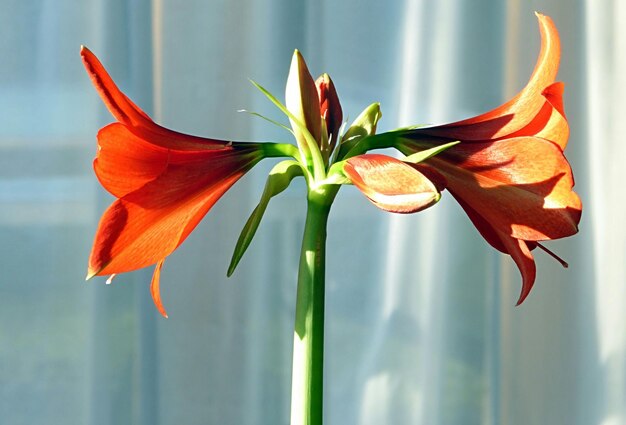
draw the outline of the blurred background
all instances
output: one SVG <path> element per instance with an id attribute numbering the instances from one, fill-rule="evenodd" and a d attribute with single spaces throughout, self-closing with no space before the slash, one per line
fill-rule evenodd
<path id="1" fill-rule="evenodd" d="M 525 85 L 540 49 L 535 10 L 552 16 L 561 34 L 563 52 L 559 79 L 566 82 L 565 102 L 572 133 L 567 151 L 585 208 L 578 236 L 547 244 L 571 264 L 567 270 L 537 251 L 538 277 L 533 292 L 522 306 L 514 307 L 522 281 L 513 261 L 487 245 L 448 193 L 436 207 L 408 217 L 380 212 L 352 187 L 342 189 L 331 214 L 328 247 L 325 384 L 325 424 L 544 424 L 626 425 L 626 202 L 624 196 L 626 135 L 626 3 L 618 0 L 441 0 L 296 2 L 289 0 L 0 0 L 0 344 L 0 424 L 227 424 L 288 424 L 297 255 L 306 210 L 302 181 L 272 201 L 256 237 L 232 279 L 224 275 L 241 227 L 257 202 L 272 160 L 260 164 L 223 197 L 193 234 L 165 263 L 161 281 L 163 300 L 171 318 L 163 320 L 152 305 L 148 287 L 152 269 L 121 275 L 108 287 L 103 277 L 84 282 L 89 251 L 99 216 L 113 199 L 99 187 L 91 168 L 97 129 L 113 120 L 92 87 L 79 58 L 79 46 L 84 43 L 98 55 L 122 89 L 159 123 L 182 132 L 238 140 L 291 141 L 288 132 L 236 110 L 245 108 L 282 120 L 281 114 L 247 82 L 251 77 L 281 98 L 293 49 L 301 49 L 314 76 L 327 72 L 332 76 L 350 122 L 371 101 L 382 102 L 381 132 L 409 124 L 449 122 L 477 114 L 501 104 Z"/>

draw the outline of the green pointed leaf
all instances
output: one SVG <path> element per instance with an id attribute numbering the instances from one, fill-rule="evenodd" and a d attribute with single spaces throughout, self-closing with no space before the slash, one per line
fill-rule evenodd
<path id="1" fill-rule="evenodd" d="M 294 134 L 293 133 L 292 129 L 283 124 L 280 123 L 261 114 L 253 111 L 249 111 L 245 109 L 241 109 L 241 110 L 236 111 L 242 113 L 247 113 L 267 121 L 277 126 L 286 130 L 292 134 Z"/>
<path id="2" fill-rule="evenodd" d="M 287 160 L 279 163 L 271 170 L 266 183 L 264 191 L 258 204 L 245 224 L 239 237 L 226 275 L 230 277 L 234 272 L 238 264 L 251 242 L 257 230 L 269 202 L 272 197 L 284 191 L 295 177 L 303 175 L 302 166 L 297 161 L 291 160 Z"/>
<path id="3" fill-rule="evenodd" d="M 363 110 L 348 129 L 341 139 L 341 143 L 345 143 L 350 141 L 357 137 L 361 138 L 370 135 L 375 134 L 378 121 L 379 121 L 382 116 L 380 108 L 380 103 L 375 102 Z"/>
<path id="4" fill-rule="evenodd" d="M 260 91 L 280 110 L 288 117 L 293 120 L 299 122 L 299 121 L 280 101 L 266 89 L 262 86 L 253 80 L 249 81 Z M 301 125 L 303 123 L 298 123 Z M 306 127 L 301 127 L 304 128 Z"/>
<path id="5" fill-rule="evenodd" d="M 415 153 L 410 155 L 403 159 L 404 162 L 417 163 L 421 162 L 434 156 L 450 148 L 451 147 L 460 143 L 460 141 L 456 141 L 448 143 L 442 145 L 436 146 L 432 148 L 421 151 Z"/>
<path id="6" fill-rule="evenodd" d="M 359 115 L 348 129 L 341 139 L 341 144 L 338 156 L 338 158 L 342 158 L 347 153 L 361 140 L 365 137 L 375 134 L 378 121 L 379 121 L 382 116 L 379 103 L 374 103 L 370 105 Z"/>

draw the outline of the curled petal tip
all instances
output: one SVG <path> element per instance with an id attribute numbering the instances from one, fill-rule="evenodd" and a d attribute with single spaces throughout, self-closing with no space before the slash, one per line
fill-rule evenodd
<path id="1" fill-rule="evenodd" d="M 515 305 L 516 307 L 519 306 L 526 300 L 532 289 L 533 285 L 534 282 L 531 282 L 523 281 L 522 288 L 518 299 Z"/>
<path id="2" fill-rule="evenodd" d="M 535 11 L 534 13 L 540 22 L 543 21 L 552 22 L 552 19 L 548 16 L 540 12 Z"/>
<path id="3" fill-rule="evenodd" d="M 532 286 L 529 287 L 524 284 L 523 285 L 518 301 L 517 301 L 515 306 L 517 307 L 521 305 L 527 298 L 531 291 L 532 287 Z"/>
<path id="4" fill-rule="evenodd" d="M 168 318 L 166 311 L 163 306 L 161 297 L 160 292 L 160 275 L 164 259 L 157 263 L 155 268 L 150 286 L 150 290 L 155 306 L 159 312 L 164 318 Z"/>
<path id="5" fill-rule="evenodd" d="M 83 61 L 85 61 L 89 59 L 88 56 L 94 56 L 93 52 L 86 46 L 82 44 L 80 46 L 80 56 L 82 57 Z"/>
<path id="6" fill-rule="evenodd" d="M 87 274 L 85 280 L 87 281 L 91 279 L 92 278 L 97 275 L 99 270 L 94 269 L 90 267 L 91 268 L 88 268 Z"/>

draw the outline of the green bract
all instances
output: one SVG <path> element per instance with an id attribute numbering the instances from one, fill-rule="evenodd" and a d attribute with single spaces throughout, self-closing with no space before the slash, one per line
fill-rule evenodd
<path id="1" fill-rule="evenodd" d="M 301 164 L 293 160 L 285 160 L 276 165 L 271 171 L 267 180 L 264 191 L 258 204 L 254 210 L 243 228 L 236 245 L 228 270 L 227 275 L 230 277 L 233 273 L 241 258 L 250 244 L 254 236 L 269 202 L 271 198 L 285 190 L 293 179 L 298 176 L 302 176 L 303 172 Z"/>
<path id="2" fill-rule="evenodd" d="M 382 116 L 380 108 L 380 103 L 377 102 L 370 105 L 359 115 L 341 138 L 341 146 L 338 155 L 339 158 L 343 158 L 357 143 L 365 137 L 373 135 L 376 133 L 377 124 Z"/>

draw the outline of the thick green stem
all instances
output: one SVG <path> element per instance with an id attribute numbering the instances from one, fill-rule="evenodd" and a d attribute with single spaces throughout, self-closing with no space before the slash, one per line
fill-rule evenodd
<path id="1" fill-rule="evenodd" d="M 331 204 L 337 192 L 339 186 L 324 186 L 309 192 L 307 213 L 300 260 L 296 304 L 296 312 L 293 357 L 291 412 L 291 425 L 323 425 L 323 376 L 325 261 L 326 228 Z"/>

